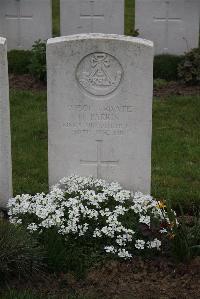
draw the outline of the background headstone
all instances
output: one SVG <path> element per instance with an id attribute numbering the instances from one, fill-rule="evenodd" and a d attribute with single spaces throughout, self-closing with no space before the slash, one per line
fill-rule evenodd
<path id="1" fill-rule="evenodd" d="M 188 51 L 193 48 L 198 47 L 199 37 L 199 22 L 200 0 L 136 0 L 135 9 L 135 28 L 139 30 L 139 35 L 140 37 L 149 39 L 153 41 L 155 45 L 155 50 L 156 54 L 162 54 L 166 53 L 178 55 Z"/>
<path id="2" fill-rule="evenodd" d="M 61 0 L 60 4 L 61 20 L 61 35 L 66 35 L 82 33 L 107 33 L 124 34 L 124 0 Z"/>
<path id="3" fill-rule="evenodd" d="M 62 177 L 73 174 L 88 176 L 90 175 L 110 181 L 119 181 L 124 187 L 150 193 L 151 173 L 151 142 L 152 108 L 153 62 L 153 46 L 152 42 L 130 37 L 115 35 L 93 34 L 82 34 L 72 36 L 50 39 L 47 44 L 48 94 L 49 181 L 50 185 L 55 184 Z"/>
<path id="4" fill-rule="evenodd" d="M 10 125 L 10 119 L 9 98 L 8 75 L 7 56 L 7 52 L 6 39 L 0 37 L 0 206 L 5 208 L 8 200 L 12 195 L 12 179 L 11 148 Z"/>
<path id="5" fill-rule="evenodd" d="M 35 41 L 39 39 L 46 40 L 52 36 L 52 5 L 51 0 L 0 0 L 0 34 L 6 37 L 8 41 L 8 49 L 30 49 Z"/>

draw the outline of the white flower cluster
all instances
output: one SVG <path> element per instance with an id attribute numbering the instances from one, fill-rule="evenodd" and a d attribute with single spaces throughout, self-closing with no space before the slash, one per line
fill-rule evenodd
<path id="1" fill-rule="evenodd" d="M 122 190 L 121 186 L 117 183 L 108 183 L 103 180 L 98 180 L 91 177 L 87 178 L 73 175 L 62 179 L 58 184 L 52 187 L 51 191 L 47 194 L 41 193 L 34 196 L 26 195 L 19 195 L 14 198 L 10 199 L 8 204 L 10 220 L 13 223 L 22 223 L 31 232 L 37 231 L 41 233 L 50 228 L 56 228 L 58 233 L 64 236 L 73 235 L 81 237 L 85 235 L 103 240 L 105 252 L 115 254 L 122 258 L 131 258 L 134 250 L 155 249 L 159 250 L 162 242 L 156 238 L 143 236 L 138 227 L 140 223 L 146 226 L 150 231 L 152 223 L 157 222 L 159 234 L 168 232 L 159 226 L 164 221 L 170 223 L 165 213 L 164 209 L 159 208 L 158 202 L 149 195 L 144 195 L 138 192 L 134 194 L 126 190 Z M 129 216 L 130 221 L 126 220 Z"/>

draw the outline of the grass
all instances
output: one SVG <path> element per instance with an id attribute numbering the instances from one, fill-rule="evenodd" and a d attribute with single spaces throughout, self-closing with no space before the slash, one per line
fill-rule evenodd
<path id="1" fill-rule="evenodd" d="M 135 1 L 133 0 L 125 0 L 125 35 L 133 35 L 134 31 L 135 24 L 134 23 L 135 19 L 134 21 L 135 4 Z"/>
<path id="2" fill-rule="evenodd" d="M 199 134 L 200 128 L 200 118 L 199 114 L 200 108 L 200 96 L 187 96 L 189 97 L 174 96 L 166 100 L 160 99 L 154 101 L 153 114 L 153 133 L 152 156 L 152 194 L 158 198 L 167 198 L 172 200 L 172 203 L 182 203 L 185 209 L 191 209 L 193 205 L 199 206 L 200 202 L 200 146 L 199 148 L 200 138 Z"/>
<path id="3" fill-rule="evenodd" d="M 155 99 L 153 109 L 153 133 L 152 156 L 152 194 L 157 198 L 168 198 L 172 200 L 175 205 L 182 203 L 186 209 L 190 208 L 193 204 L 197 206 L 200 204 L 200 195 L 198 190 L 200 190 L 200 151 L 199 144 L 200 118 L 199 114 L 200 108 L 200 96 L 187 97 L 181 96 L 175 96 L 167 99 Z M 46 92 L 11 91 L 11 113 L 12 135 L 13 175 L 14 194 L 44 192 L 48 190 L 47 149 L 47 126 L 46 103 Z"/>
<path id="4" fill-rule="evenodd" d="M 198 191 L 200 188 L 200 151 L 199 144 L 200 118 L 199 114 L 200 108 L 200 96 L 176 96 L 165 99 L 160 98 L 154 100 L 153 111 L 153 132 L 152 155 L 152 194 L 157 198 L 171 199 L 174 207 L 181 203 L 185 211 L 191 210 L 192 205 L 198 207 L 200 203 L 200 195 Z M 14 194 L 44 192 L 48 192 L 48 173 L 47 150 L 47 125 L 46 92 L 37 92 L 21 91 L 11 90 L 11 105 L 12 152 L 13 164 L 13 180 Z M 0 299 L 56 299 L 56 297 L 42 297 L 36 294 L 32 291 L 19 292 L 14 290 L 10 290 L 0 297 Z M 126 0 L 125 15 L 125 34 L 132 34 L 132 30 L 134 22 L 134 8 L 133 4 L 134 0 Z M 53 0 L 53 20 L 54 36 L 59 35 L 59 0 Z M 89 297 L 65 296 L 61 299 L 89 299 Z M 158 82 L 160 85 L 164 82 Z"/>
<path id="5" fill-rule="evenodd" d="M 15 194 L 22 193 L 34 193 L 48 190 L 47 183 L 47 131 L 46 98 L 46 93 L 35 93 L 19 91 L 11 91 L 11 119 L 12 141 L 13 172 L 13 180 L 14 192 Z"/>
<path id="6" fill-rule="evenodd" d="M 154 101 L 153 116 L 153 134 L 152 157 L 152 194 L 158 198 L 170 198 L 176 205 L 179 201 L 187 208 L 193 204 L 199 205 L 200 201 L 200 196 L 197 191 L 200 187 L 200 151 L 198 146 L 199 138 L 200 121 L 198 112 L 200 109 L 200 97 L 172 97 L 166 100 L 158 99 Z M 34 193 L 48 190 L 47 147 L 47 127 L 46 104 L 46 93 L 36 93 L 17 91 L 11 91 L 12 141 L 13 169 L 13 176 L 14 194 L 29 193 Z M 125 30 L 126 34 L 131 34 L 134 23 L 134 0 L 125 0 Z M 59 35 L 59 0 L 53 0 L 53 21 L 54 35 Z"/>
<path id="7" fill-rule="evenodd" d="M 60 0 L 53 0 L 52 3 L 52 7 L 53 17 L 52 15 L 53 23 L 53 36 L 56 37 L 54 36 L 59 36 L 60 34 Z"/>

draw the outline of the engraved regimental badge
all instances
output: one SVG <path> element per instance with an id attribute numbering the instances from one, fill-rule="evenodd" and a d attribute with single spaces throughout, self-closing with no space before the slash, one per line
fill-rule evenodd
<path id="1" fill-rule="evenodd" d="M 93 53 L 83 58 L 79 64 L 77 68 L 76 75 L 77 80 L 80 86 L 89 93 L 96 96 L 105 96 L 111 93 L 116 90 L 120 83 L 122 78 L 123 72 L 122 67 L 118 60 L 114 57 L 106 53 Z"/>

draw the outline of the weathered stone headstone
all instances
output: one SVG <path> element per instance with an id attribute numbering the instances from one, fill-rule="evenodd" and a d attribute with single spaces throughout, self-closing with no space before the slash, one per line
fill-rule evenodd
<path id="1" fill-rule="evenodd" d="M 136 6 L 135 13 L 136 17 L 135 22 L 135 28 L 139 30 L 140 37 L 149 39 L 154 41 L 156 54 L 161 54 L 166 53 L 179 55 L 189 51 L 189 50 L 198 46 L 199 36 L 199 22 L 200 0 L 136 0 Z"/>
<path id="2" fill-rule="evenodd" d="M 8 200 L 12 195 L 12 177 L 11 154 L 11 148 L 10 127 L 10 120 L 9 99 L 8 76 L 7 56 L 7 52 L 6 39 L 0 37 L 0 206 L 5 208 Z"/>
<path id="3" fill-rule="evenodd" d="M 90 175 L 110 181 L 119 181 L 125 187 L 150 193 L 151 171 L 151 146 L 153 59 L 153 44 L 149 41 L 135 38 L 116 35 L 92 34 L 82 34 L 65 37 L 50 39 L 47 44 L 48 92 L 48 120 L 49 142 L 49 185 L 55 184 L 62 177 L 73 174 L 88 176 Z"/>
<path id="4" fill-rule="evenodd" d="M 60 4 L 61 6 L 60 13 L 61 11 L 61 35 L 66 35 L 82 33 L 105 33 L 124 34 L 124 0 L 61 0 Z"/>
<path id="5" fill-rule="evenodd" d="M 51 0 L 0 0 L 0 35 L 6 36 L 8 43 L 8 49 L 30 49 L 35 41 L 39 39 L 46 40 L 52 36 L 52 15 Z"/>

